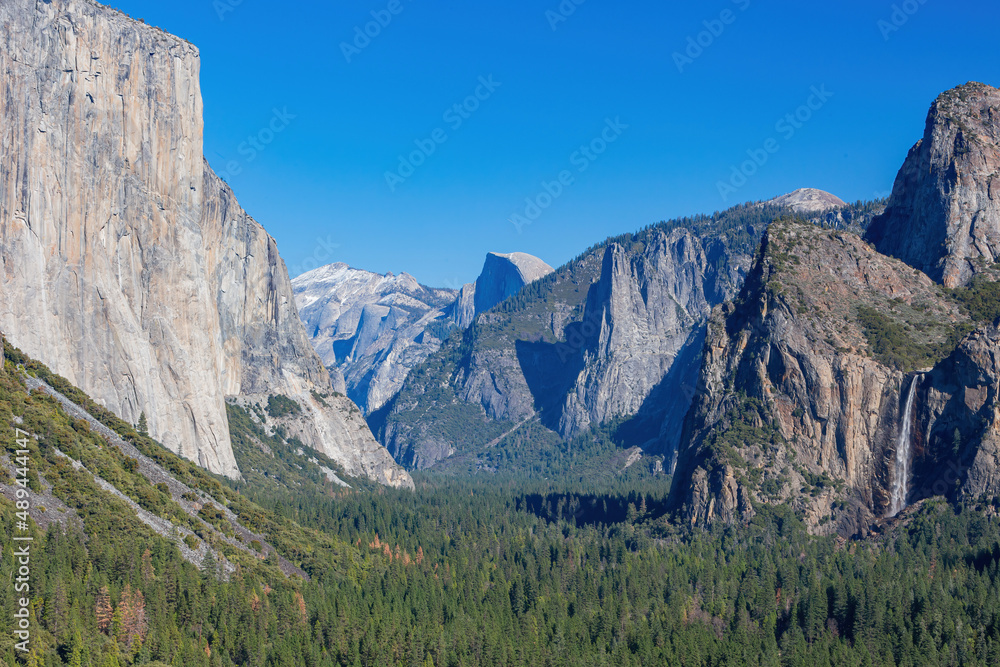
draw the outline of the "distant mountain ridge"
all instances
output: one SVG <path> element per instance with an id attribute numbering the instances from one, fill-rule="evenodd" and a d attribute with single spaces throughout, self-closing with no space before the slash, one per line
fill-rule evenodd
<path id="1" fill-rule="evenodd" d="M 295 278 L 292 285 L 300 315 L 316 350 L 335 378 L 335 384 L 367 413 L 379 410 L 397 393 L 410 369 L 422 362 L 440 347 L 442 341 L 454 327 L 468 327 L 476 316 L 515 294 L 526 285 L 550 273 L 552 269 L 542 259 L 523 253 L 488 253 L 479 279 L 459 290 L 425 287 L 409 274 L 379 274 L 352 268 L 342 263 L 321 267 Z"/>
<path id="2" fill-rule="evenodd" d="M 440 329 L 449 322 L 448 312 L 458 295 L 457 290 L 429 288 L 419 284 L 410 274 L 379 274 L 352 268 L 341 262 L 313 270 L 294 279 L 292 285 L 301 318 L 317 352 L 324 363 L 339 380 L 339 390 L 349 396 L 366 412 L 378 409 L 395 393 L 410 367 L 421 361 L 439 347 L 441 341 L 430 329 Z"/>
<path id="3" fill-rule="evenodd" d="M 771 200 L 767 203 L 787 207 L 800 214 L 814 214 L 847 206 L 845 202 L 831 193 L 813 188 L 802 188 Z"/>
<path id="4" fill-rule="evenodd" d="M 756 202 L 712 216 L 700 216 L 655 225 L 640 232 L 609 239 L 485 313 L 463 334 L 453 333 L 437 352 L 413 369 L 384 413 L 370 417 L 370 424 L 397 460 L 412 468 L 427 468 L 459 455 L 481 461 L 529 436 L 537 442 L 540 428 L 548 442 L 568 442 L 611 423 L 622 447 L 638 446 L 654 454 L 671 454 L 680 436 L 680 426 L 695 391 L 705 325 L 711 307 L 735 296 L 751 264 L 754 250 L 766 227 L 774 220 L 795 213 L 786 206 Z M 881 205 L 861 203 L 812 213 L 807 217 L 820 226 L 864 228 Z"/>

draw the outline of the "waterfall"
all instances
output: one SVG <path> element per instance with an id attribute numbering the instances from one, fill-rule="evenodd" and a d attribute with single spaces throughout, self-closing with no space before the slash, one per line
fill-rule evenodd
<path id="1" fill-rule="evenodd" d="M 911 455 L 912 435 L 912 409 L 917 386 L 922 376 L 916 374 L 911 383 L 905 405 L 895 457 L 895 465 L 892 485 L 891 504 L 889 516 L 895 516 L 907 506 L 907 499 L 909 484 L 909 467 Z"/>

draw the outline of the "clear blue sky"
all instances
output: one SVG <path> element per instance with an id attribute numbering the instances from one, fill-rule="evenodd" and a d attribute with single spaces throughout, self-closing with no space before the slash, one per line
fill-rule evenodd
<path id="1" fill-rule="evenodd" d="M 333 260 L 380 272 L 409 272 L 428 285 L 453 285 L 473 280 L 487 251 L 525 251 L 558 266 L 602 238 L 677 216 L 722 209 L 737 201 L 766 199 L 803 186 L 826 189 L 847 200 L 869 199 L 888 190 L 908 148 L 921 136 L 927 108 L 939 92 L 972 79 L 1000 86 L 1000 2 L 944 0 L 806 2 L 742 0 L 679 3 L 585 0 L 558 23 L 560 0 L 419 0 L 282 3 L 263 0 L 116 0 L 117 8 L 189 40 L 201 48 L 206 157 L 219 173 L 238 166 L 227 178 L 243 204 L 275 237 L 292 273 Z M 725 202 L 717 185 L 771 137 L 779 149 Z M 519 228 L 507 221 L 565 170 L 573 180 L 532 223 Z M 393 191 L 384 176 L 436 131 L 447 139 Z M 813 85 L 833 93 L 799 128 L 777 130 L 777 121 L 809 100 Z M 341 46 L 390 4 L 397 12 L 369 43 L 345 56 Z M 245 141 L 270 125 L 275 109 L 295 115 L 277 134 L 254 155 Z M 602 136 L 608 118 L 629 126 L 606 134 L 617 139 L 593 159 L 574 152 Z M 491 94 L 484 87 L 467 118 L 445 112 L 475 93 L 481 76 L 500 84 Z M 705 49 L 680 70 L 674 58 L 706 29 L 705 20 L 719 35 L 700 35 Z"/>

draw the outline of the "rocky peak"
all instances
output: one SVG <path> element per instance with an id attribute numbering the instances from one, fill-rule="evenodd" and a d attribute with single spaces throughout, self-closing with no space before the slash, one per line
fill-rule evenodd
<path id="1" fill-rule="evenodd" d="M 703 339 L 702 325 L 711 310 L 704 286 L 708 261 L 700 240 L 686 228 L 667 232 L 655 230 L 644 243 L 629 247 L 613 242 L 605 249 L 600 280 L 590 288 L 582 328 L 590 337 L 582 352 L 581 370 L 566 398 L 558 426 L 562 437 L 573 438 L 592 424 L 601 424 L 613 418 L 637 415 L 641 421 L 654 421 L 658 428 L 666 419 L 670 424 L 671 437 L 659 447 L 672 452 L 683 416 L 689 406 Z M 663 384 L 671 395 L 650 395 Z M 647 434 L 649 440 L 659 437 L 659 428 Z"/>
<path id="2" fill-rule="evenodd" d="M 934 102 L 927 117 L 924 136 L 910 151 L 896 179 L 887 210 L 873 221 L 866 236 L 880 252 L 900 259 L 949 287 L 967 284 L 973 276 L 1000 261 L 1000 90 L 980 83 L 969 83 L 944 93 Z"/>
<path id="3" fill-rule="evenodd" d="M 814 214 L 846 206 L 846 202 L 828 192 L 812 188 L 801 188 L 792 192 L 773 199 L 766 203 L 790 208 L 797 213 Z"/>
<path id="4" fill-rule="evenodd" d="M 352 268 L 342 262 L 315 269 L 296 278 L 292 282 L 299 314 L 323 363 L 343 376 L 343 389 L 367 414 L 382 407 L 398 390 L 410 369 L 439 348 L 441 335 L 448 329 L 446 310 L 456 300 L 456 290 L 430 288 L 420 284 L 409 274 L 380 274 Z M 436 335 L 426 330 L 436 323 L 442 326 Z"/>
<path id="5" fill-rule="evenodd" d="M 544 261 L 525 253 L 516 252 L 511 254 L 489 253 L 480 278 L 458 290 L 425 287 L 409 274 L 379 274 L 353 268 L 341 263 L 324 266 L 297 277 L 293 283 L 300 314 L 315 348 L 329 369 L 343 376 L 345 391 L 368 415 L 381 408 L 398 392 L 410 370 L 437 350 L 452 327 L 467 328 L 476 317 L 516 293 L 526 285 L 553 271 Z"/>
<path id="6" fill-rule="evenodd" d="M 553 272 L 552 268 L 542 260 L 526 253 L 516 252 L 507 254 L 491 252 L 487 255 L 482 272 L 476 282 L 475 301 L 475 310 L 477 314 L 484 312 L 517 293 L 524 286 Z"/>
<path id="7" fill-rule="evenodd" d="M 936 363 L 954 343 L 954 331 L 965 319 L 957 306 L 925 275 L 895 259 L 874 252 L 859 236 L 783 220 L 771 225 L 739 299 L 715 309 L 710 318 L 697 396 L 686 418 L 670 500 L 691 523 L 746 519 L 756 503 L 792 502 L 815 532 L 858 533 L 889 511 L 895 459 L 908 391 L 917 372 Z M 919 451 L 925 429 L 914 427 L 913 444 Z M 918 396 L 917 414 L 925 401 Z"/>

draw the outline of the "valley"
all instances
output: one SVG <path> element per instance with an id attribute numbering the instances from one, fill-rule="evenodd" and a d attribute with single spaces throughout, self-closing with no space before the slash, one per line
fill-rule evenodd
<path id="1" fill-rule="evenodd" d="M 385 72 L 385 55 L 427 8 L 395 6 L 355 27 L 336 104 L 274 105 L 267 150 L 219 174 L 210 165 L 228 128 L 205 109 L 239 73 L 218 68 L 219 35 L 194 21 L 209 50 L 93 0 L 0 1 L 0 488 L 0 662 L 33 667 L 297 667 L 530 665 L 993 666 L 1000 657 L 1000 89 L 972 81 L 937 95 L 890 191 L 852 202 L 802 183 L 814 171 L 778 165 L 836 117 L 850 91 L 813 85 L 808 102 L 775 126 L 786 145 L 744 128 L 730 109 L 704 109 L 747 132 L 750 166 L 717 185 L 724 208 L 659 220 L 634 213 L 675 198 L 690 182 L 666 183 L 640 146 L 681 125 L 608 110 L 593 140 L 574 149 L 567 168 L 542 150 L 587 127 L 583 112 L 527 130 L 551 91 L 583 96 L 572 78 L 540 93 L 508 73 L 476 75 L 479 90 L 443 117 L 456 134 L 432 133 L 377 192 L 341 159 L 381 161 L 404 131 L 384 122 L 373 80 L 409 103 L 416 70 Z M 413 275 L 338 261 L 292 276 L 306 226 L 293 193 L 323 199 L 321 218 L 335 230 L 378 229 L 394 205 L 407 212 L 391 233 L 367 231 L 361 257 L 389 257 L 407 244 Z M 435 206 L 469 215 L 459 236 L 410 222 L 441 181 L 455 189 Z M 288 71 L 253 94 L 326 95 L 327 89 Z M 703 134 L 681 168 L 708 174 L 727 157 Z M 466 283 L 435 287 L 418 269 L 446 262 L 469 269 Z M 833 178 L 860 146 L 851 143 L 807 159 Z M 736 203 L 752 177 L 783 184 L 780 196 Z M 350 139 L 332 118 L 357 106 L 386 141 L 351 123 Z M 561 40 L 597 6 L 578 4 L 550 26 Z M 216 16 L 230 30 L 256 10 L 232 1 Z M 524 201 L 507 225 L 487 222 L 498 201 Z M 734 34 L 712 31 L 714 53 L 755 20 L 748 4 Z M 473 182 L 522 193 L 496 201 Z M 518 132 L 495 137 L 486 130 L 500 117 Z M 616 189 L 595 174 L 602 169 L 629 178 Z M 616 99 L 634 82 L 611 68 L 618 95 Z M 285 196 L 280 210 L 258 184 Z M 433 70 L 417 48 L 406 56 Z M 399 123 L 420 112 L 392 110 Z M 594 207 L 603 196 L 622 210 Z"/>

